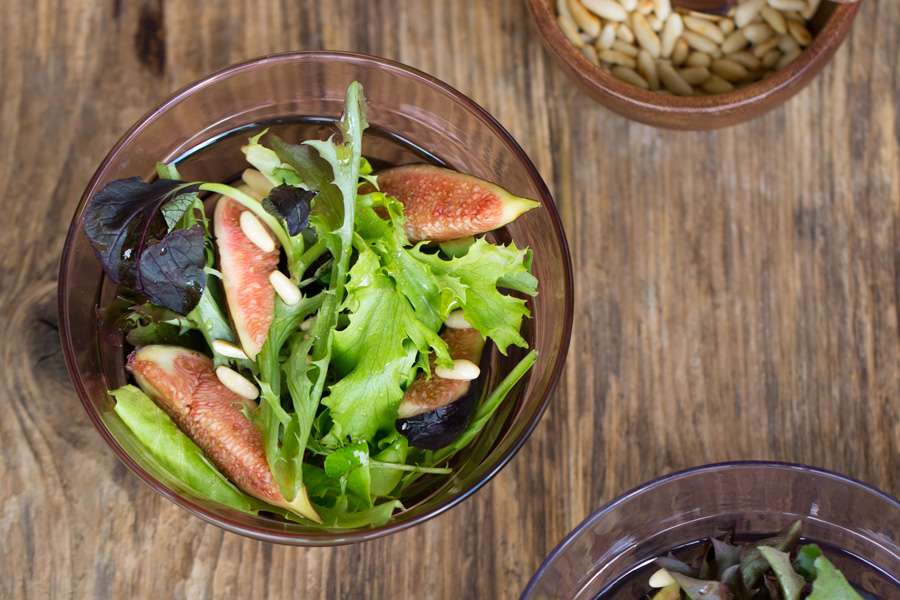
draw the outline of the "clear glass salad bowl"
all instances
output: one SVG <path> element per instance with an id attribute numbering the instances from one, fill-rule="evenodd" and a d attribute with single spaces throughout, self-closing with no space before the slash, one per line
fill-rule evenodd
<path id="1" fill-rule="evenodd" d="M 571 262 L 560 218 L 547 188 L 531 161 L 507 131 L 481 107 L 444 83 L 401 64 L 364 55 L 332 52 L 312 52 L 268 56 L 221 70 L 181 90 L 137 122 L 110 151 L 90 181 L 73 217 L 61 260 L 59 283 L 60 336 L 67 364 L 75 388 L 92 422 L 119 458 L 153 489 L 196 515 L 227 530 L 266 541 L 311 546 L 343 544 L 375 538 L 420 523 L 454 506 L 485 484 L 513 457 L 539 421 L 561 372 L 568 347 L 573 315 L 573 287 Z M 454 472 L 417 497 L 406 500 L 406 509 L 382 527 L 351 530 L 315 530 L 273 518 L 245 515 L 175 490 L 113 411 L 107 391 L 126 383 L 122 337 L 101 327 L 98 310 L 114 296 L 115 288 L 107 281 L 82 229 L 82 216 L 87 200 L 110 181 L 136 175 L 151 178 L 157 161 L 177 161 L 185 178 L 228 181 L 239 172 L 244 131 L 268 123 L 315 123 L 340 117 L 347 85 L 354 80 L 362 82 L 368 101 L 368 119 L 376 135 L 367 135 L 363 151 L 366 156 L 390 165 L 427 159 L 499 184 L 517 195 L 540 200 L 543 208 L 529 212 L 494 235 L 534 249 L 533 271 L 540 283 L 538 296 L 530 302 L 533 318 L 525 322 L 523 334 L 540 358 L 478 439 L 453 460 Z M 492 355 L 485 388 L 491 389 L 521 357 L 511 350 L 510 356 Z M 207 151 L 213 145 L 222 152 Z"/>
<path id="2" fill-rule="evenodd" d="M 770 462 L 734 462 L 703 466 L 661 477 L 623 495 L 591 514 L 552 551 L 525 589 L 522 599 L 551 599 L 638 598 L 647 590 L 648 575 L 655 571 L 651 560 L 683 545 L 715 535 L 734 525 L 736 533 L 748 536 L 772 534 L 803 519 L 802 537 L 821 546 L 830 560 L 844 573 L 848 580 L 876 598 L 899 598 L 900 590 L 900 501 L 852 478 L 808 466 Z"/>

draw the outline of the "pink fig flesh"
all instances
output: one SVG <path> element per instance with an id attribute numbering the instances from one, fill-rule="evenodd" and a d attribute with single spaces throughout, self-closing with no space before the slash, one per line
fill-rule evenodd
<path id="1" fill-rule="evenodd" d="M 239 396 L 224 386 L 216 376 L 212 361 L 203 354 L 177 346 L 147 345 L 129 355 L 127 367 L 143 391 L 148 394 L 203 451 L 210 460 L 233 482 L 243 491 L 261 500 L 314 519 L 318 518 L 303 489 L 293 503 L 285 499 L 273 477 L 266 459 L 261 432 L 250 421 L 244 411 L 255 410 L 255 404 Z"/>
<path id="2" fill-rule="evenodd" d="M 444 379 L 433 374 L 429 379 L 421 373 L 406 391 L 398 411 L 398 417 L 402 419 L 429 412 L 462 398 L 470 389 L 472 381 Z M 440 336 L 447 343 L 450 356 L 454 359 L 466 359 L 478 365 L 485 343 L 484 339 L 478 331 L 472 328 L 458 329 L 447 328 Z M 432 360 L 432 372 L 435 367 Z"/>
<path id="3" fill-rule="evenodd" d="M 269 281 L 269 274 L 278 267 L 279 249 L 269 252 L 263 251 L 244 234 L 240 225 L 240 216 L 246 209 L 238 203 L 226 197 L 219 197 L 214 216 L 214 230 L 219 256 L 219 263 L 228 309 L 239 340 L 244 351 L 251 360 L 255 358 L 264 344 L 274 315 L 275 305 L 275 292 Z"/>
<path id="4" fill-rule="evenodd" d="M 403 204 L 406 218 L 406 232 L 410 241 L 447 241 L 487 232 L 506 225 L 528 210 L 539 206 L 538 202 L 515 196 L 498 186 L 478 178 L 447 169 L 430 165 L 409 165 L 386 170 L 378 173 L 378 185 L 382 191 L 396 198 Z"/>

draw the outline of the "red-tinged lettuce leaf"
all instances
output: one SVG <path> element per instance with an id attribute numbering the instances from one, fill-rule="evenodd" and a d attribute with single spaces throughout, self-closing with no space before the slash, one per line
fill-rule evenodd
<path id="1" fill-rule="evenodd" d="M 262 202 L 264 208 L 270 213 L 283 221 L 290 236 L 296 236 L 309 226 L 310 202 L 316 194 L 315 192 L 288 185 L 280 185 L 273 188 L 268 195 Z"/>
<path id="2" fill-rule="evenodd" d="M 162 209 L 176 194 L 192 194 L 197 188 L 174 180 L 160 179 L 147 183 L 136 177 L 111 182 L 90 200 L 86 208 L 83 221 L 85 232 L 106 273 L 113 281 L 146 297 L 152 302 L 183 315 L 190 311 L 198 302 L 205 286 L 205 235 L 200 226 L 170 231 Z"/>
<path id="3" fill-rule="evenodd" d="M 205 284 L 205 234 L 201 225 L 196 225 L 188 229 L 177 229 L 166 235 L 160 242 L 147 246 L 140 258 L 138 266 L 139 275 L 138 279 L 139 291 L 148 297 L 151 302 L 170 309 L 180 314 L 186 314 L 196 306 L 203 292 Z"/>

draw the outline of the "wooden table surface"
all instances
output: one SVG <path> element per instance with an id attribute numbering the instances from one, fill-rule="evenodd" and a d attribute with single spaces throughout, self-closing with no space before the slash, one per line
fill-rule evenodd
<path id="1" fill-rule="evenodd" d="M 819 78 L 788 104 L 751 124 L 713 133 L 671 133 L 628 122 L 593 103 L 570 82 L 540 46 L 523 0 L 386 1 L 152 0 L 3 0 L 0 12 L 0 188 L 5 206 L 0 239 L 0 403 L 0 598 L 213 598 L 508 598 L 517 596 L 548 551 L 593 509 L 648 478 L 698 464 L 746 457 L 806 462 L 852 475 L 896 495 L 900 489 L 900 83 L 898 76 L 900 1 L 866 0 L 850 38 Z M 136 119 L 180 86 L 231 63 L 274 51 L 345 48 L 390 57 L 430 72 L 474 98 L 498 118 L 530 154 L 558 200 L 573 251 L 577 293 L 574 335 L 565 375 L 541 424 L 515 460 L 482 491 L 444 516 L 385 540 L 334 549 L 296 549 L 262 544 L 208 526 L 149 490 L 113 456 L 84 414 L 65 371 L 56 333 L 56 273 L 63 239 L 80 193 L 107 150 Z"/>

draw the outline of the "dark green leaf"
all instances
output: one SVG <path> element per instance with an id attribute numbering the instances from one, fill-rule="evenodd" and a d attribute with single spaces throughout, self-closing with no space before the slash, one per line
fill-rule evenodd
<path id="1" fill-rule="evenodd" d="M 792 567 L 789 554 L 780 551 L 768 546 L 758 546 L 757 548 L 762 556 L 766 559 L 776 576 L 785 600 L 798 600 L 805 583 L 804 579 L 795 572 Z"/>
<path id="2" fill-rule="evenodd" d="M 752 590 L 762 576 L 769 568 L 769 564 L 759 551 L 753 547 L 746 547 L 742 553 L 741 564 L 742 577 L 746 588 Z M 797 521 L 777 536 L 760 541 L 758 545 L 766 545 L 783 552 L 790 552 L 799 541 L 802 522 Z"/>
<path id="3" fill-rule="evenodd" d="M 822 550 L 815 544 L 806 544 L 799 549 L 796 556 L 794 564 L 795 568 L 806 580 L 810 581 L 814 580 L 816 576 L 815 561 L 818 557 L 822 556 Z"/>

